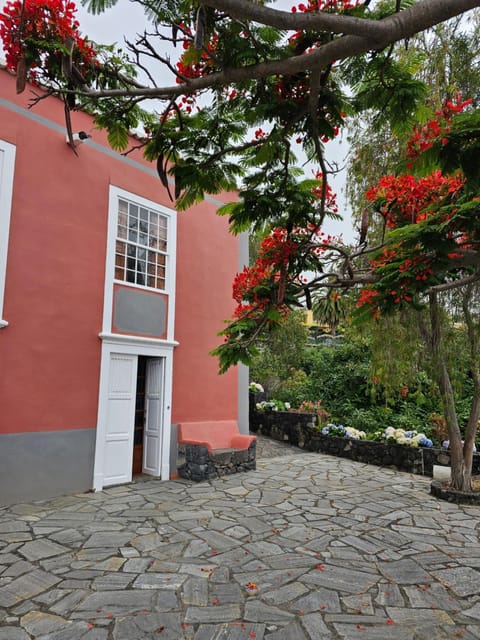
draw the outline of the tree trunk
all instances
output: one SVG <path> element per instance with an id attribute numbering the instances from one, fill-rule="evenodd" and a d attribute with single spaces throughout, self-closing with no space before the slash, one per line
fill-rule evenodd
<path id="1" fill-rule="evenodd" d="M 443 404 L 445 418 L 449 435 L 451 462 L 451 488 L 468 493 L 473 489 L 471 481 L 472 469 L 473 443 L 464 449 L 456 412 L 453 389 L 447 368 L 442 336 L 440 314 L 440 309 L 436 292 L 431 291 L 429 295 L 430 315 L 432 334 L 431 344 L 433 358 L 439 389 Z"/>
<path id="2" fill-rule="evenodd" d="M 480 372 L 479 357 L 478 328 L 475 324 L 472 314 L 471 309 L 474 290 L 474 284 L 469 284 L 465 290 L 462 299 L 462 307 L 468 335 L 470 351 L 470 371 L 473 383 L 473 397 L 468 421 L 466 429 L 463 455 L 466 465 L 472 466 L 473 455 L 475 439 L 477 432 L 480 415 Z"/>

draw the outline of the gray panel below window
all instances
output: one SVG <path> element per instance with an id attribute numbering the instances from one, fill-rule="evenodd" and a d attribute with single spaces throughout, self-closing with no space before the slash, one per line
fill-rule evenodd
<path id="1" fill-rule="evenodd" d="M 0 506 L 21 502 L 37 500 L 89 490 L 92 486 L 96 428 L 59 431 L 39 432 L 0 435 Z"/>
<path id="2" fill-rule="evenodd" d="M 132 289 L 122 288 L 118 288 L 115 293 L 114 314 L 114 329 L 122 332 L 154 337 L 159 337 L 164 335 L 166 331 L 167 313 L 167 305 L 164 297 L 143 291 Z"/>

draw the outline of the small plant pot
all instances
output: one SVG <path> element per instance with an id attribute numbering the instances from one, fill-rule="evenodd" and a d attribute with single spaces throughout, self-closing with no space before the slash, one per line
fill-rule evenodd
<path id="1" fill-rule="evenodd" d="M 450 481 L 451 477 L 451 467 L 447 466 L 439 465 L 433 465 L 433 479 L 440 481 Z"/>

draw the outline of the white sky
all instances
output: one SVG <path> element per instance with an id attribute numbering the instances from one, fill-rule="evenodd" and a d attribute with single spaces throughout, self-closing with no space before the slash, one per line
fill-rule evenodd
<path id="1" fill-rule="evenodd" d="M 119 0 L 116 6 L 99 15 L 93 15 L 88 13 L 85 8 L 81 6 L 80 0 L 77 0 L 78 14 L 78 19 L 80 23 L 80 30 L 82 34 L 99 43 L 106 44 L 116 43 L 121 46 L 126 38 L 132 40 L 136 33 L 143 33 L 146 25 L 146 19 L 141 7 L 136 3 L 125 0 Z M 354 236 L 350 220 L 350 212 L 346 205 L 344 196 L 342 192 L 345 184 L 345 170 L 335 176 L 331 176 L 330 180 L 333 189 L 337 194 L 340 213 L 344 218 L 344 222 L 327 221 L 324 226 L 325 232 L 337 235 L 342 234 L 345 243 L 353 242 Z M 346 143 L 339 140 L 329 142 L 326 146 L 327 159 L 337 162 L 339 167 L 344 167 L 348 148 Z"/>

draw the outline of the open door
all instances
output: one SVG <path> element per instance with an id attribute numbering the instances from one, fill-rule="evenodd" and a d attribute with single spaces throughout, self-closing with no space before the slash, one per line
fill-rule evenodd
<path id="1" fill-rule="evenodd" d="M 132 478 L 132 464 L 136 383 L 137 369 L 137 356 L 125 354 L 112 353 L 110 357 L 108 377 L 108 393 L 106 411 L 106 428 L 104 450 L 104 475 L 103 486 L 130 482 Z"/>
<path id="2" fill-rule="evenodd" d="M 150 475 L 157 476 L 161 476 L 161 463 L 163 428 L 164 402 L 164 376 L 165 358 L 149 358 L 147 361 L 146 372 L 145 395 L 145 424 L 143 442 L 143 465 L 142 472 Z"/>

